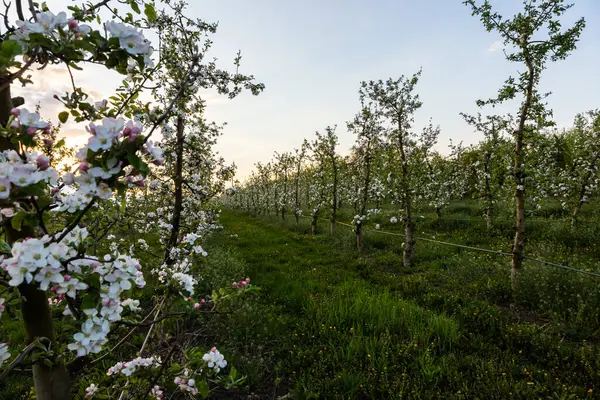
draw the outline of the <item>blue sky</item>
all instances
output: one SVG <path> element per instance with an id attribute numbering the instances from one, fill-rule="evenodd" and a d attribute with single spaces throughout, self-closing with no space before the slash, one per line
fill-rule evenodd
<path id="1" fill-rule="evenodd" d="M 206 20 L 219 21 L 219 30 L 215 38 L 214 52 L 224 61 L 239 48 L 243 53 L 242 71 L 253 74 L 267 86 L 265 92 L 257 97 L 246 95 L 232 101 L 219 102 L 208 107 L 209 117 L 229 122 L 219 147 L 223 155 L 237 162 L 243 177 L 255 161 L 268 161 L 274 151 L 288 151 L 300 145 L 302 139 L 331 124 L 338 124 L 341 151 L 346 152 L 355 138 L 345 130 L 345 123 L 358 109 L 358 85 L 361 80 L 395 78 L 413 73 L 423 66 L 423 75 L 417 89 L 424 104 L 416 116 L 415 128 L 419 129 L 430 117 L 441 126 L 440 151 L 445 151 L 450 138 L 470 144 L 481 139 L 462 120 L 458 112 L 476 113 L 475 99 L 492 97 L 507 77 L 518 72 L 517 66 L 505 61 L 501 51 L 491 51 L 499 37 L 485 31 L 479 20 L 459 0 L 379 1 L 251 1 L 220 0 L 198 3 L 191 8 Z M 600 2 L 596 0 L 578 0 L 576 6 L 566 15 L 566 21 L 573 21 L 583 15 L 588 22 L 577 51 L 568 59 L 551 66 L 542 78 L 542 88 L 554 92 L 548 100 L 559 126 L 569 125 L 575 113 L 600 107 L 600 77 L 598 65 L 600 61 Z M 496 0 L 504 13 L 514 13 L 522 4 L 520 0 Z"/>
<path id="2" fill-rule="evenodd" d="M 239 48 L 243 52 L 241 72 L 251 74 L 266 85 L 266 90 L 257 97 L 245 94 L 233 100 L 210 98 L 206 115 L 215 121 L 228 123 L 218 148 L 222 155 L 239 166 L 239 177 L 243 178 L 257 161 L 267 162 L 274 152 L 290 151 L 328 125 L 338 124 L 341 153 L 347 153 L 355 138 L 345 130 L 345 123 L 359 110 L 358 89 L 361 80 L 396 78 L 412 74 L 422 67 L 423 74 L 417 90 L 424 104 L 416 116 L 415 129 L 420 129 L 430 117 L 441 127 L 439 150 L 445 152 L 450 138 L 470 144 L 481 139 L 462 120 L 458 112 L 476 113 L 476 99 L 492 97 L 509 74 L 517 74 L 518 67 L 505 61 L 497 45 L 498 36 L 486 32 L 481 23 L 460 0 L 336 0 L 277 1 L 273 0 L 190 0 L 190 15 L 220 24 L 211 54 L 221 60 L 221 68 L 228 68 Z M 576 113 L 600 107 L 600 0 L 577 0 L 576 5 L 567 15 L 565 24 L 584 16 L 588 22 L 576 52 L 566 60 L 550 66 L 542 78 L 542 89 L 554 92 L 548 100 L 559 126 L 568 126 Z M 111 86 L 107 81 L 99 81 L 97 75 L 83 72 L 78 78 L 97 89 L 99 96 Z M 494 4 L 505 14 L 518 12 L 522 0 L 494 0 Z M 45 83 L 57 91 L 69 87 L 65 75 L 63 84 Z M 515 112 L 515 106 L 503 110 Z"/>

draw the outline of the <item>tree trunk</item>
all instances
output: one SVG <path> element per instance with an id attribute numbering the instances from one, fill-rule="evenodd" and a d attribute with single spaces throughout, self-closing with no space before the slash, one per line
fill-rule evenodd
<path id="1" fill-rule="evenodd" d="M 441 212 L 441 208 L 440 206 L 436 206 L 436 215 L 439 220 L 442 217 Z"/>
<path id="2" fill-rule="evenodd" d="M 515 233 L 512 252 L 511 281 L 512 287 L 514 292 L 518 287 L 518 279 L 522 265 L 525 239 L 525 172 L 523 167 L 525 147 L 524 146 L 524 129 L 532 99 L 534 80 L 534 68 L 532 63 L 528 56 L 526 56 L 526 62 L 529 71 L 528 84 L 526 90 L 526 98 L 521 108 L 519 124 L 517 131 L 515 133 L 516 138 L 515 157 L 515 178 L 517 187 L 515 193 L 516 215 L 516 220 Z"/>
<path id="3" fill-rule="evenodd" d="M 578 200 L 576 205 L 572 213 L 571 224 L 571 228 L 574 232 L 576 229 L 578 220 L 577 219 L 582 207 L 585 202 L 585 197 L 587 189 L 589 182 L 592 177 L 595 170 L 598 159 L 600 155 L 600 151 L 596 151 L 593 157 L 585 175 L 582 182 L 578 195 Z"/>
<path id="4" fill-rule="evenodd" d="M 172 224 L 171 233 L 165 251 L 165 262 L 168 264 L 172 263 L 170 252 L 177 244 L 180 228 L 182 207 L 183 193 L 182 189 L 183 185 L 183 162 L 184 140 L 184 121 L 182 116 L 178 116 L 176 124 L 176 156 L 174 181 L 175 187 L 174 195 L 175 199 L 171 226 Z"/>
<path id="5" fill-rule="evenodd" d="M 403 199 L 406 215 L 405 220 L 405 239 L 403 255 L 403 267 L 410 267 L 414 250 L 414 239 L 413 234 L 415 227 L 412 215 L 412 203 L 410 186 L 409 181 L 408 161 L 404 147 L 404 144 L 402 130 L 402 121 L 400 118 L 398 122 L 399 147 L 401 158 L 402 176 L 403 190 L 404 194 Z"/>
<path id="6" fill-rule="evenodd" d="M 577 218 L 583 204 L 580 200 L 575 207 L 572 213 L 571 222 L 571 228 L 573 232 L 575 232 L 577 227 L 577 222 L 578 222 Z"/>
<path id="7" fill-rule="evenodd" d="M 368 199 L 369 191 L 368 189 L 370 184 L 371 174 L 371 158 L 370 147 L 371 143 L 369 142 L 366 151 L 367 151 L 366 155 L 365 166 L 366 170 L 365 179 L 363 187 L 363 196 L 361 202 L 359 217 L 364 216 L 366 210 Z M 362 226 L 363 222 L 362 220 L 360 224 L 356 224 L 357 248 L 359 252 L 363 250 L 364 244 L 364 240 Z"/>
<path id="8" fill-rule="evenodd" d="M 491 160 L 492 152 L 495 146 L 496 142 L 496 136 L 495 125 L 492 121 L 492 141 L 491 146 L 492 148 L 487 150 L 484 161 L 485 185 L 485 196 L 487 201 L 486 212 L 486 228 L 488 232 L 491 231 L 492 225 L 493 199 L 491 184 Z"/>
<path id="9" fill-rule="evenodd" d="M 278 197 L 278 193 L 276 187 L 274 189 L 274 204 L 275 216 L 277 220 L 279 216 L 279 209 L 278 202 L 279 198 Z"/>
<path id="10" fill-rule="evenodd" d="M 356 234 L 357 246 L 357 250 L 361 253 L 364 247 L 364 235 L 362 227 L 362 223 L 355 225 Z"/>
<path id="11" fill-rule="evenodd" d="M 22 297 L 21 306 L 25 329 L 27 336 L 27 342 L 30 343 L 39 338 L 46 338 L 54 345 L 55 338 L 54 333 L 52 316 L 46 292 L 38 289 L 37 284 L 22 284 L 19 288 L 19 292 Z M 53 359 L 54 364 L 50 367 L 45 364 L 41 361 L 33 365 L 33 378 L 36 395 L 36 399 L 41 400 L 61 400 L 70 398 L 70 377 L 63 363 Z M 47 342 L 43 345 L 50 345 Z M 17 233 L 23 233 L 23 231 Z"/>
<path id="12" fill-rule="evenodd" d="M 299 188 L 299 180 L 301 167 L 301 163 L 299 161 L 295 180 L 295 210 L 294 215 L 295 213 L 296 226 L 297 224 L 298 226 L 300 217 L 299 213 L 300 209 Z"/>
<path id="13" fill-rule="evenodd" d="M 283 197 L 281 210 L 281 214 L 283 222 L 285 222 L 285 218 L 286 210 L 285 201 L 287 197 L 287 170 L 284 174 L 284 180 Z"/>
<path id="14" fill-rule="evenodd" d="M 492 204 L 488 202 L 488 206 L 486 208 L 486 228 L 488 232 L 492 230 Z"/>
<path id="15" fill-rule="evenodd" d="M 412 218 L 412 214 L 411 203 L 407 201 L 405 211 L 406 209 L 405 234 L 405 239 L 403 257 L 403 267 L 410 267 L 412 262 L 412 258 L 414 250 L 414 237 L 413 233 L 415 228 L 415 224 Z"/>
<path id="16" fill-rule="evenodd" d="M 338 206 L 337 192 L 338 180 L 338 175 L 337 164 L 335 158 L 335 152 L 331 157 L 333 176 L 332 199 L 332 205 L 331 214 L 330 227 L 331 235 L 333 235 L 335 231 L 336 218 Z"/>
<path id="17" fill-rule="evenodd" d="M 311 223 L 311 232 L 314 236 L 315 235 L 317 230 L 318 214 L 315 213 L 313 216 Z"/>
<path id="18" fill-rule="evenodd" d="M 21 304 L 23 320 L 28 344 L 38 338 L 47 338 L 55 346 L 54 330 L 52 316 L 48 301 L 46 292 L 39 290 L 36 284 L 23 284 L 18 287 L 21 297 Z M 61 400 L 70 398 L 70 377 L 63 363 L 55 359 L 52 366 L 47 366 L 41 359 L 33 365 L 33 377 L 37 400 Z M 0 121 L 4 126 L 8 122 L 13 105 L 9 86 L 0 92 Z M 18 240 L 34 236 L 34 231 L 28 227 L 23 227 L 21 231 L 15 231 L 9 223 L 5 228 L 7 243 L 12 246 Z M 15 145 L 7 138 L 0 137 L 0 150 L 15 150 Z"/>

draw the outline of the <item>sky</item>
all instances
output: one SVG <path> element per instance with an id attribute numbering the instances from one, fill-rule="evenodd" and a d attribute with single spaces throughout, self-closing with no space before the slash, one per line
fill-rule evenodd
<path id="1" fill-rule="evenodd" d="M 430 120 L 442 128 L 437 150 L 446 154 L 449 140 L 471 144 L 483 138 L 463 121 L 460 112 L 477 113 L 475 101 L 492 97 L 508 76 L 517 74 L 522 67 L 505 61 L 499 36 L 486 31 L 480 22 L 460 0 L 311 0 L 297 1 L 265 0 L 190 0 L 189 16 L 220 23 L 210 55 L 219 59 L 221 69 L 231 69 L 233 59 L 238 50 L 242 51 L 241 73 L 253 75 L 267 87 L 258 97 L 246 92 L 233 100 L 209 96 L 206 114 L 211 121 L 228 123 L 217 147 L 221 155 L 238 166 L 238 180 L 248 175 L 257 161 L 268 162 L 275 152 L 291 151 L 300 146 L 304 138 L 313 140 L 315 131 L 323 131 L 327 125 L 336 125 L 340 141 L 339 153 L 346 154 L 355 140 L 344 124 L 359 110 L 358 89 L 361 81 L 394 78 L 415 73 L 420 67 L 424 70 L 416 90 L 424 104 L 415 116 L 415 129 L 419 130 Z M 577 0 L 575 6 L 565 15 L 564 26 L 583 16 L 587 23 L 576 51 L 566 60 L 551 64 L 542 76 L 541 91 L 553 91 L 547 100 L 559 127 L 568 126 L 577 113 L 600 107 L 600 0 Z M 52 95 L 68 90 L 70 83 L 67 74 L 54 67 L 34 75 L 35 85 L 24 89 L 25 94 L 31 95 L 51 112 L 57 105 Z M 104 97 L 120 82 L 115 75 L 94 68 L 75 74 L 78 85 L 91 88 L 93 96 Z M 493 0 L 492 4 L 504 15 L 518 13 L 522 0 Z M 81 127 L 67 126 L 65 132 L 71 143 L 82 143 L 87 134 Z M 517 112 L 513 106 L 490 112 Z M 52 0 L 51 4 L 69 4 L 67 0 Z"/>

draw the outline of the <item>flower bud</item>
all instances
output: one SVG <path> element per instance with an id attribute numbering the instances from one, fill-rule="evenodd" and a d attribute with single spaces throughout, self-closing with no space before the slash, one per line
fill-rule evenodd
<path id="1" fill-rule="evenodd" d="M 29 127 L 27 128 L 27 132 L 30 136 L 34 136 L 36 134 L 37 130 L 38 129 L 33 127 Z"/>
<path id="2" fill-rule="evenodd" d="M 193 307 L 196 311 L 197 310 L 200 309 L 200 305 L 199 303 L 195 303 Z"/>
<path id="3" fill-rule="evenodd" d="M 79 166 L 78 167 L 79 170 L 84 172 L 88 170 L 89 168 L 89 164 L 85 162 L 81 162 Z"/>
<path id="4" fill-rule="evenodd" d="M 72 30 L 76 30 L 78 27 L 78 21 L 72 18 L 68 20 L 68 27 Z"/>
<path id="5" fill-rule="evenodd" d="M 49 162 L 49 158 L 45 155 L 42 154 L 37 157 L 36 162 L 40 170 L 45 170 L 49 168 L 50 166 Z"/>
<path id="6" fill-rule="evenodd" d="M 18 117 L 20 114 L 20 109 L 16 108 L 12 108 L 11 112 L 11 116 L 12 115 L 16 117 Z"/>
<path id="7" fill-rule="evenodd" d="M 46 138 L 44 138 L 43 141 L 45 145 L 49 147 L 53 146 L 54 142 L 53 140 Z"/>

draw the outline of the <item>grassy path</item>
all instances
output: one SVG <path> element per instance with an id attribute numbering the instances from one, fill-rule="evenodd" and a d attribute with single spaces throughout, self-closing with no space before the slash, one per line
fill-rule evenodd
<path id="1" fill-rule="evenodd" d="M 492 271 L 485 277 L 464 275 L 471 265 L 481 263 L 482 258 L 470 259 L 463 255 L 443 262 L 433 260 L 427 266 L 419 265 L 413 270 L 390 273 L 386 265 L 393 264 L 394 251 L 374 250 L 360 256 L 326 235 L 316 236 L 292 231 L 274 220 L 258 219 L 227 211 L 221 217 L 225 230 L 212 239 L 212 246 L 221 246 L 245 262 L 247 273 L 262 290 L 237 312 L 218 321 L 221 340 L 228 341 L 233 363 L 248 376 L 248 390 L 261 398 L 272 398 L 292 392 L 295 398 L 553 398 L 593 398 L 597 383 L 600 354 L 595 346 L 566 341 L 561 329 L 543 324 L 534 317 L 525 319 L 498 303 L 504 282 L 494 283 Z M 448 271 L 448 262 L 458 266 Z"/>

